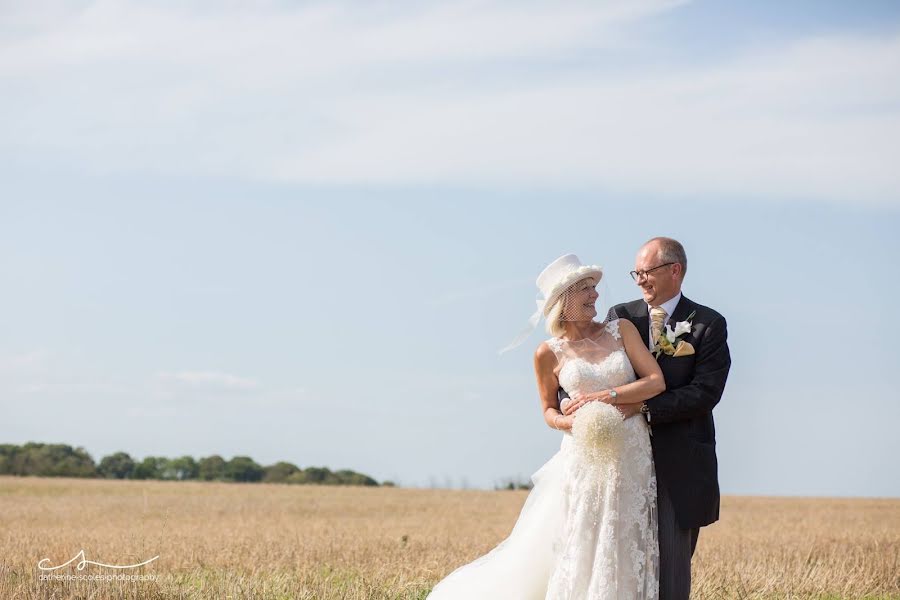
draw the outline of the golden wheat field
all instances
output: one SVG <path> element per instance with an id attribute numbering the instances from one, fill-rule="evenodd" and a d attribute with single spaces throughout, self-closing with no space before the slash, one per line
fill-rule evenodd
<path id="1" fill-rule="evenodd" d="M 3 538 L 0 598 L 138 598 L 405 599 L 424 598 L 434 583 L 454 568 L 489 550 L 509 533 L 527 494 L 523 491 L 455 491 L 388 488 L 292 486 L 286 485 L 0 477 L 0 518 Z M 900 499 L 797 499 L 725 497 L 721 522 L 703 529 L 694 561 L 694 598 L 900 598 Z M 87 563 L 79 572 L 77 562 L 51 572 L 67 579 L 43 580 L 37 562 L 47 557 L 46 566 L 61 566 L 84 549 L 84 560 L 129 566 L 159 556 L 141 568 L 116 570 Z M 113 573 L 149 576 L 144 581 L 98 580 L 86 577 Z"/>

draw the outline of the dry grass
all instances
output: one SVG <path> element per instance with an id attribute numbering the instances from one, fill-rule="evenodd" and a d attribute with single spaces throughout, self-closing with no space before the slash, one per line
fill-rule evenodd
<path id="1" fill-rule="evenodd" d="M 489 550 L 509 533 L 527 492 L 488 492 L 208 483 L 144 482 L 0 477 L 0 520 L 3 542 L 0 569 L 0 598 L 214 598 L 405 599 L 424 598 L 431 586 L 450 570 Z M 900 598 L 900 500 L 771 499 L 733 497 L 724 499 L 721 522 L 703 530 L 694 564 L 695 598 Z M 36 563 L 46 556 L 54 566 L 69 560 L 83 547 L 87 560 L 131 565 L 158 554 L 160 559 L 138 571 L 159 576 L 155 582 L 40 581 Z M 89 564 L 81 574 L 111 572 Z M 79 574 L 72 567 L 58 571 Z"/>

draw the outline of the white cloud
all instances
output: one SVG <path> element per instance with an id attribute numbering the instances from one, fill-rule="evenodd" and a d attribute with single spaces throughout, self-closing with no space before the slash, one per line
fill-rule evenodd
<path id="1" fill-rule="evenodd" d="M 92 1 L 75 13 L 67 8 L 12 9 L 6 20 L 16 24 L 0 37 L 0 109 L 7 120 L 0 150 L 33 161 L 59 161 L 95 171 L 226 176 L 304 184 L 412 183 L 598 187 L 610 190 L 713 197 L 785 197 L 900 204 L 900 82 L 900 33 L 876 38 L 847 35 L 800 39 L 703 64 L 658 64 L 669 49 L 642 35 L 640 23 L 678 7 L 679 2 L 649 0 L 638 2 L 468 2 L 448 4 L 310 3 L 288 7 L 277 2 L 227 5 L 213 12 L 176 5 Z"/>
<path id="2" fill-rule="evenodd" d="M 173 383 L 177 385 L 199 390 L 222 391 L 247 391 L 256 389 L 259 385 L 254 380 L 225 373 L 209 371 L 180 371 L 178 372 L 163 372 L 158 374 L 158 379 L 164 383 Z"/>
<path id="3" fill-rule="evenodd" d="M 46 369 L 50 353 L 44 349 L 39 349 L 8 355 L 0 356 L 0 375 L 32 374 L 36 372 L 40 372 Z"/>

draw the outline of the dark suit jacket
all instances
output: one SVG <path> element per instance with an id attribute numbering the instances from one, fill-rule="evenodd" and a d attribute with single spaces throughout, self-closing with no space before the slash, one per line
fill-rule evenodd
<path id="1" fill-rule="evenodd" d="M 677 521 L 682 528 L 691 529 L 707 525 L 718 519 L 720 498 L 715 447 L 715 430 L 712 411 L 722 396 L 731 362 L 727 341 L 726 319 L 717 312 L 682 296 L 668 322 L 672 328 L 677 321 L 683 321 L 695 310 L 692 331 L 679 338 L 692 344 L 696 354 L 676 358 L 663 354 L 658 359 L 667 387 L 665 392 L 647 401 L 653 453 L 658 485 L 665 486 L 672 500 Z M 632 322 L 646 341 L 649 337 L 649 317 L 647 304 L 642 300 L 616 305 L 609 312 L 608 318 L 623 318 Z"/>

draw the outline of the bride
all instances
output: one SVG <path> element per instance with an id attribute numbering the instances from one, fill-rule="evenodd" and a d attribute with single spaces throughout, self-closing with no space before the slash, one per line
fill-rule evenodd
<path id="1" fill-rule="evenodd" d="M 662 372 L 635 328 L 627 319 L 596 323 L 596 286 L 603 274 L 599 267 L 582 265 L 575 255 L 568 254 L 552 262 L 536 279 L 542 297 L 531 320 L 532 328 L 543 314 L 552 338 L 539 345 L 534 362 L 544 419 L 549 426 L 563 432 L 560 450 L 531 477 L 534 485 L 509 536 L 489 553 L 455 570 L 433 588 L 429 600 L 578 600 L 625 599 L 650 600 L 658 599 L 658 557 L 656 511 L 656 484 L 647 422 L 641 417 L 622 420 L 614 405 L 641 403 L 665 390 Z M 562 386 L 576 410 L 567 416 L 561 413 L 558 391 Z"/>

